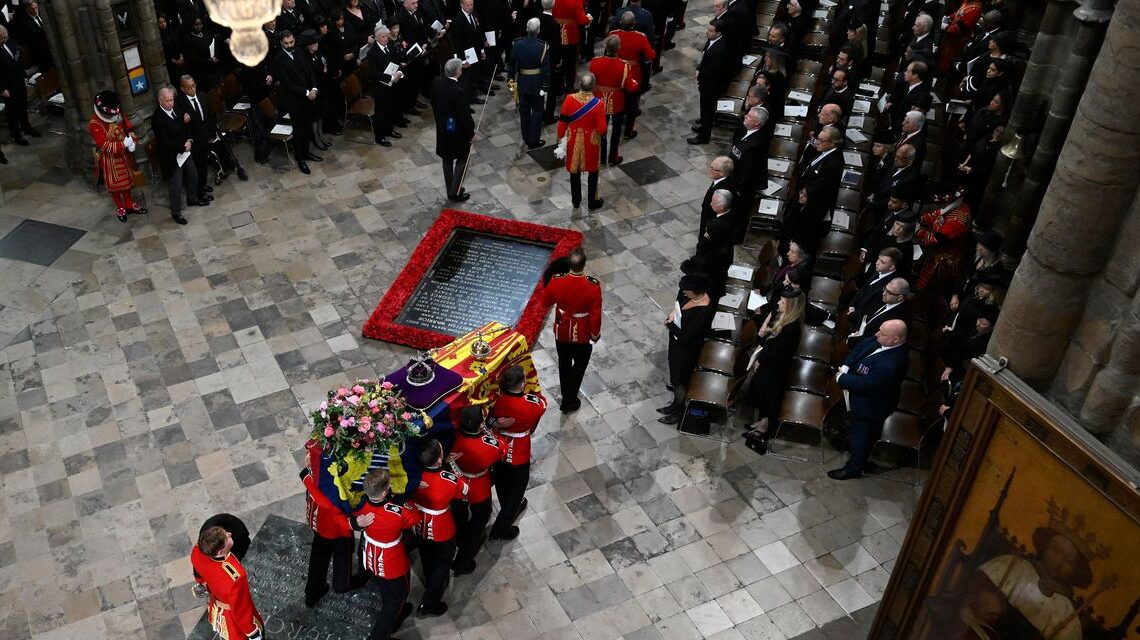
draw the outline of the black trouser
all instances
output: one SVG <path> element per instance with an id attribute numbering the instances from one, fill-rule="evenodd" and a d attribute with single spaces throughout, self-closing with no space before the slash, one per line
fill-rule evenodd
<path id="1" fill-rule="evenodd" d="M 558 65 L 562 62 L 556 56 L 552 61 L 551 79 L 550 83 L 551 85 L 545 98 L 545 108 L 544 112 L 547 120 L 556 119 L 559 114 L 557 110 L 561 103 L 558 102 L 558 98 L 565 92 L 564 79 L 564 75 Z"/>
<path id="2" fill-rule="evenodd" d="M 312 107 L 307 98 L 302 97 L 303 102 L 290 114 L 293 128 L 292 133 L 292 139 L 294 148 L 295 160 L 299 163 L 306 161 L 310 153 L 310 145 L 312 138 Z"/>
<path id="3" fill-rule="evenodd" d="M 844 467 L 851 472 L 862 473 L 869 458 L 872 447 L 880 438 L 885 417 L 873 417 L 861 416 L 851 413 L 848 420 L 847 438 L 850 456 Z"/>
<path id="4" fill-rule="evenodd" d="M 572 405 L 578 402 L 578 394 L 584 374 L 592 352 L 593 343 L 575 343 L 556 341 L 556 350 L 558 357 L 560 386 L 563 406 Z"/>
<path id="5" fill-rule="evenodd" d="M 581 203 L 581 172 L 570 173 L 572 202 L 574 207 L 578 207 Z M 592 204 L 598 200 L 597 194 L 598 186 L 598 172 L 587 172 L 588 204 Z"/>
<path id="6" fill-rule="evenodd" d="M 707 140 L 711 136 L 716 110 L 716 102 L 720 92 L 702 91 L 699 94 L 700 118 L 700 130 L 697 134 L 699 138 Z"/>
<path id="7" fill-rule="evenodd" d="M 619 147 L 623 130 L 625 129 L 626 117 L 625 113 L 614 113 L 609 116 L 611 126 L 608 144 L 609 148 L 608 155 L 604 156 L 608 159 L 608 163 L 612 164 L 616 162 L 619 156 Z M 606 149 L 602 148 L 601 152 L 606 155 Z"/>
<path id="8" fill-rule="evenodd" d="M 381 606 L 368 640 L 388 640 L 400 621 L 400 613 L 406 602 L 410 589 L 410 573 L 397 578 L 388 579 L 376 577 L 381 598 Z"/>
<path id="9" fill-rule="evenodd" d="M 441 160 L 446 190 L 448 197 L 452 197 L 457 195 L 461 186 L 461 181 L 466 168 L 467 154 L 465 153 L 461 157 L 455 158 L 443 157 Z"/>
<path id="10" fill-rule="evenodd" d="M 22 129 L 28 131 L 32 129 L 28 119 L 27 102 L 27 90 L 17 87 L 10 90 L 9 97 L 3 99 L 5 106 L 5 114 L 12 139 L 17 140 L 23 138 Z"/>
<path id="11" fill-rule="evenodd" d="M 195 141 L 193 145 L 194 150 L 189 161 L 193 163 L 196 171 L 197 181 L 197 191 L 192 192 L 193 196 L 199 199 L 203 199 L 206 194 L 206 187 L 209 183 L 209 177 L 207 160 L 209 152 L 208 145 L 203 140 L 201 145 L 202 149 L 198 151 L 199 141 Z"/>
<path id="12" fill-rule="evenodd" d="M 306 599 L 311 601 L 318 598 L 327 582 L 327 577 L 330 560 L 332 561 L 333 585 L 334 592 L 341 593 L 349 591 L 351 587 L 354 543 L 355 541 L 353 536 L 330 539 L 322 537 L 314 532 L 311 546 L 307 581 L 305 591 Z"/>
<path id="13" fill-rule="evenodd" d="M 451 503 L 452 513 L 455 520 L 457 530 L 455 539 L 457 551 L 453 565 L 460 568 L 467 564 L 472 563 L 482 547 L 486 525 L 490 519 L 492 508 L 491 500 L 489 499 L 474 504 L 458 500 Z"/>
<path id="14" fill-rule="evenodd" d="M 529 146 L 536 146 L 541 138 L 543 122 L 542 122 L 544 105 L 542 96 L 537 94 L 520 94 L 518 105 L 522 136 L 524 142 Z"/>
<path id="15" fill-rule="evenodd" d="M 578 45 L 557 45 L 558 54 L 562 65 L 562 87 L 565 93 L 572 93 L 574 89 L 577 66 Z M 578 28 L 571 25 L 566 28 Z"/>
<path id="16" fill-rule="evenodd" d="M 395 90 L 386 87 L 382 90 L 376 90 L 376 103 L 372 120 L 375 141 L 378 141 L 392 134 L 394 129 L 395 118 L 400 109 Z"/>
<path id="17" fill-rule="evenodd" d="M 198 173 L 194 162 L 186 161 L 179 167 L 176 162 L 169 179 L 169 194 L 170 206 L 172 213 L 182 210 L 185 206 L 183 199 L 183 183 L 185 179 L 188 197 L 197 199 L 199 191 L 198 180 Z"/>
<path id="18" fill-rule="evenodd" d="M 426 609 L 431 610 L 438 608 L 449 583 L 452 562 L 456 552 L 456 543 L 454 538 L 444 541 L 438 541 L 420 540 L 418 547 L 420 556 L 424 571 L 424 582 L 425 588 L 420 605 Z"/>
<path id="19" fill-rule="evenodd" d="M 643 92 L 637 91 L 626 94 L 624 117 L 624 131 L 626 136 L 632 135 L 635 129 L 636 120 L 639 112 L 640 98 Z"/>
<path id="20" fill-rule="evenodd" d="M 530 463 L 515 465 L 504 462 L 498 462 L 492 468 L 493 479 L 496 492 L 500 505 L 500 510 L 491 529 L 492 535 L 503 535 L 509 530 L 518 516 L 520 507 L 529 482 Z"/>
<path id="21" fill-rule="evenodd" d="M 470 102 L 478 97 L 478 90 L 482 86 L 483 66 L 482 62 L 477 62 L 464 69 L 458 81 L 458 82 L 463 89 Z"/>

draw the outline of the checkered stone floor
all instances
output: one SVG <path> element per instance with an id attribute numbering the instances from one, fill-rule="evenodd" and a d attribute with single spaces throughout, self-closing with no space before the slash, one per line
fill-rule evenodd
<path id="1" fill-rule="evenodd" d="M 303 508 L 296 458 L 307 431 L 306 410 L 329 388 L 343 380 L 391 371 L 411 355 L 411 350 L 360 338 L 360 327 L 445 202 L 432 131 L 426 119 L 388 149 L 339 140 L 307 177 L 291 168 L 278 148 L 271 167 L 256 166 L 240 148 L 252 179 L 220 184 L 212 207 L 190 209 L 185 228 L 169 220 L 162 184 L 148 189 L 151 214 L 119 224 L 106 197 L 55 167 L 63 147 L 53 135 L 6 152 L 12 162 L 1 175 L 0 238 L 28 219 L 82 231 L 49 266 L 0 257 L 0 472 L 0 638 L 163 640 L 183 636 L 203 613 L 189 593 L 188 549 L 202 519 L 221 510 L 240 514 L 255 531 L 270 512 L 301 521 Z M 492 544 L 480 573 L 456 580 L 453 597 L 465 602 L 441 619 L 415 622 L 401 638 L 476 638 L 779 639 L 861 626 L 882 594 L 916 497 L 905 472 L 839 484 L 825 478 L 826 466 L 757 456 L 740 445 L 692 438 L 657 423 L 654 408 L 666 402 L 664 304 L 671 304 L 680 261 L 692 251 L 708 160 L 723 150 L 727 132 L 719 130 L 712 146 L 692 147 L 682 141 L 697 107 L 690 79 L 705 18 L 691 19 L 647 100 L 638 138 L 622 146 L 627 164 L 645 170 L 605 169 L 601 176 L 602 211 L 571 211 L 566 173 L 546 170 L 519 149 L 516 116 L 503 93 L 491 100 L 466 183 L 471 211 L 579 229 L 585 235 L 591 270 L 605 285 L 603 336 L 582 388 L 589 402 L 571 418 L 550 411 L 540 426 L 529 507 L 517 542 Z M 559 398 L 552 340 L 545 331 L 533 352 L 549 396 Z"/>

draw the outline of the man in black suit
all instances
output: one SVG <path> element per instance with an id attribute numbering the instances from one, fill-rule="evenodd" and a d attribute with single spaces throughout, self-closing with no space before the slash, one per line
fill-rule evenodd
<path id="1" fill-rule="evenodd" d="M 850 456 L 844 467 L 827 472 L 832 479 L 843 480 L 861 477 L 872 447 L 881 435 L 883 424 L 897 406 L 902 383 L 908 370 L 909 360 L 906 344 L 908 326 L 900 320 L 892 320 L 882 324 L 873 340 L 866 340 L 853 350 L 839 369 L 836 380 L 844 390 L 848 405 L 848 441 Z"/>
<path id="2" fill-rule="evenodd" d="M 730 45 L 735 55 L 740 56 L 742 51 L 747 51 L 750 40 L 748 32 L 739 21 L 740 17 L 738 12 L 729 13 L 729 0 L 713 0 L 713 18 L 719 21 L 719 31 Z M 738 1 L 737 6 L 746 4 Z"/>
<path id="3" fill-rule="evenodd" d="M 429 49 L 434 33 L 430 26 L 434 20 L 420 9 L 419 0 L 403 0 L 401 7 L 397 12 L 397 17 L 400 27 L 400 36 L 409 57 L 403 70 L 406 76 L 404 81 L 407 85 L 404 90 L 409 92 L 412 87 L 417 90 L 411 92 L 408 110 L 415 114 L 427 105 L 415 99 L 417 92 L 422 92 L 429 81 L 432 53 Z M 418 50 L 413 55 L 412 50 L 418 46 Z M 444 22 L 441 16 L 440 23 Z"/>
<path id="4" fill-rule="evenodd" d="M 847 315 L 853 320 L 859 319 L 875 312 L 882 306 L 882 297 L 883 291 L 890 281 L 894 279 L 897 272 L 897 267 L 902 257 L 898 248 L 888 247 L 879 252 L 874 263 L 873 270 L 859 277 L 861 286 L 848 302 Z"/>
<path id="5" fill-rule="evenodd" d="M 473 63 L 464 62 L 460 82 L 466 93 L 469 103 L 474 104 L 484 104 L 484 100 L 478 96 L 483 71 L 482 62 L 486 57 L 484 47 L 486 43 L 483 29 L 474 8 L 474 0 L 460 0 L 460 10 L 456 13 L 449 30 L 453 51 L 461 60 L 465 60 L 465 53 L 469 48 L 474 50 L 477 61 Z"/>
<path id="6" fill-rule="evenodd" d="M 924 13 L 917 17 L 912 28 L 913 37 L 903 48 L 909 50 L 909 59 L 915 59 L 928 62 L 933 61 L 935 50 L 932 17 Z"/>
<path id="7" fill-rule="evenodd" d="M 176 0 L 175 4 L 178 21 L 184 32 L 190 30 L 195 19 L 200 18 L 204 20 L 208 20 L 208 14 L 204 4 L 204 0 Z"/>
<path id="8" fill-rule="evenodd" d="M 299 168 L 305 175 L 312 174 L 306 161 L 322 161 L 321 157 L 310 152 L 314 104 L 317 97 L 317 82 L 312 65 L 302 57 L 302 53 L 295 50 L 296 39 L 292 33 L 287 31 L 279 31 L 282 49 L 275 61 L 273 76 L 281 85 L 280 99 L 282 110 L 290 114 L 295 157 Z"/>
<path id="9" fill-rule="evenodd" d="M 7 29 L 0 25 L 0 97 L 5 105 L 5 115 L 13 141 L 17 144 L 25 146 L 30 143 L 21 135 L 25 131 L 34 137 L 39 137 L 41 133 L 29 124 L 27 106 L 27 91 L 23 66 L 20 60 L 18 46 L 9 41 Z"/>
<path id="10" fill-rule="evenodd" d="M 454 202 L 464 202 L 471 196 L 460 186 L 475 133 L 475 125 L 465 92 L 458 82 L 463 70 L 461 61 L 453 58 L 445 61 L 443 76 L 435 78 L 431 87 L 432 105 L 436 127 L 436 155 L 441 158 L 445 183 L 448 199 Z"/>
<path id="11" fill-rule="evenodd" d="M 765 178 L 771 136 L 764 133 L 769 119 L 768 111 L 763 107 L 754 107 L 746 115 L 743 121 L 734 134 L 729 155 L 733 162 L 734 172 L 740 185 L 734 205 L 734 241 L 738 244 L 743 242 L 748 226 L 752 205 L 757 189 L 767 186 Z"/>
<path id="12" fill-rule="evenodd" d="M 51 54 L 38 3 L 33 0 L 23 5 L 23 11 L 18 12 L 12 21 L 13 36 L 24 46 L 29 49 L 34 63 L 41 73 L 55 67 Z"/>
<path id="13" fill-rule="evenodd" d="M 1001 30 L 1002 15 L 1000 11 L 990 10 L 983 15 L 973 36 L 963 49 L 955 65 L 956 71 L 961 75 L 965 76 L 970 62 L 988 53 L 988 45 L 991 38 Z"/>
<path id="14" fill-rule="evenodd" d="M 916 110 L 911 110 L 904 115 L 901 125 L 901 132 L 895 146 L 896 150 L 905 145 L 913 147 L 915 151 L 914 163 L 920 170 L 925 157 L 927 146 L 925 123 L 926 118 L 924 112 Z"/>
<path id="15" fill-rule="evenodd" d="M 403 78 L 403 73 L 397 69 L 393 74 L 386 73 L 388 65 L 395 61 L 393 56 L 390 30 L 385 25 L 378 25 L 374 31 L 375 43 L 369 49 L 366 58 L 370 75 L 371 92 L 374 97 L 376 106 L 373 116 L 373 124 L 375 143 L 388 148 L 392 144 L 387 138 L 402 138 L 402 134 L 395 130 L 396 118 L 400 110 L 398 93 L 393 86 Z"/>
<path id="16" fill-rule="evenodd" d="M 183 204 L 183 183 L 187 186 L 187 205 L 192 206 L 204 206 L 209 203 L 197 199 L 194 195 L 198 193 L 198 174 L 194 161 L 188 158 L 179 164 L 177 160 L 178 155 L 185 152 L 192 152 L 194 145 L 187 121 L 189 114 L 180 114 L 175 109 L 175 96 L 172 88 L 165 87 L 159 90 L 158 99 L 159 109 L 154 112 L 151 122 L 155 137 L 160 167 L 164 177 L 169 183 L 169 199 L 172 218 L 180 225 L 188 224 L 182 214 Z"/>
<path id="17" fill-rule="evenodd" d="M 786 214 L 781 232 L 781 245 L 786 248 L 789 241 L 795 240 L 810 254 L 814 254 L 822 237 L 826 232 L 826 217 L 835 206 L 844 164 L 842 153 L 838 148 L 843 136 L 835 126 L 825 126 L 814 142 L 814 147 L 807 152 L 801 162 L 802 167 L 797 183 L 798 192 L 796 201 Z"/>
<path id="18" fill-rule="evenodd" d="M 282 0 L 281 7 L 281 11 L 276 18 L 276 26 L 278 31 L 287 30 L 295 34 L 300 34 L 308 25 L 304 13 L 296 7 L 296 0 Z"/>
<path id="19" fill-rule="evenodd" d="M 870 302 L 863 309 L 868 310 L 862 315 L 853 318 L 853 330 L 847 338 L 848 345 L 854 347 L 874 336 L 882 325 L 891 320 L 899 320 L 909 324 L 910 312 L 907 298 L 910 294 L 909 282 L 900 276 L 887 281 L 882 290 L 880 298 L 881 304 L 876 305 Z"/>
<path id="20" fill-rule="evenodd" d="M 736 192 L 738 183 L 734 174 L 735 166 L 731 158 L 724 156 L 718 156 L 710 162 L 708 174 L 711 180 L 702 201 L 700 222 L 698 232 L 698 238 L 703 237 L 709 222 L 717 216 L 712 207 L 712 196 L 718 190 L 724 189 L 732 193 Z"/>
<path id="21" fill-rule="evenodd" d="M 881 220 L 885 217 L 887 204 L 890 197 L 894 196 L 904 200 L 911 200 L 916 194 L 920 176 L 919 167 L 916 161 L 916 153 L 914 147 L 907 143 L 898 147 L 894 153 L 893 161 L 881 171 L 875 173 L 873 185 L 873 190 L 868 202 L 869 209 L 873 212 L 875 220 Z"/>
<path id="22" fill-rule="evenodd" d="M 187 125 L 193 143 L 192 158 L 196 170 L 198 190 L 190 194 L 199 200 L 208 202 L 214 199 L 209 193 L 214 190 L 209 184 L 208 166 L 207 162 L 211 140 L 215 137 L 216 131 L 213 126 L 213 121 L 202 98 L 198 93 L 195 79 L 189 75 L 183 75 L 180 79 L 180 93 L 175 100 L 175 110 L 180 114 Z"/>
<path id="23" fill-rule="evenodd" d="M 929 75 L 928 67 L 925 63 L 918 61 L 912 61 L 907 66 L 902 75 L 902 82 L 897 83 L 888 99 L 887 111 L 890 115 L 891 129 L 897 132 L 901 131 L 902 121 L 907 112 L 914 109 L 924 113 L 931 107 L 932 97 L 926 85 Z"/>
<path id="24" fill-rule="evenodd" d="M 844 121 L 851 115 L 856 92 L 851 86 L 849 80 L 850 74 L 847 68 L 837 68 L 832 73 L 831 87 L 824 96 L 821 104 L 835 104 L 840 108 L 841 117 Z"/>
<path id="25" fill-rule="evenodd" d="M 711 198 L 711 206 L 715 216 L 707 224 L 704 232 L 698 239 L 695 253 L 695 257 L 709 265 L 709 294 L 711 298 L 717 298 L 724 294 L 728 268 L 732 265 L 733 257 L 734 223 L 731 213 L 733 196 L 727 189 L 717 189 Z"/>
<path id="26" fill-rule="evenodd" d="M 687 139 L 688 144 L 708 144 L 716 111 L 716 102 L 725 92 L 740 63 L 740 58 L 734 54 L 733 48 L 720 32 L 720 22 L 715 19 L 710 21 L 706 31 L 707 41 L 696 72 L 699 93 L 700 111 L 700 123 L 691 128 L 696 135 Z"/>

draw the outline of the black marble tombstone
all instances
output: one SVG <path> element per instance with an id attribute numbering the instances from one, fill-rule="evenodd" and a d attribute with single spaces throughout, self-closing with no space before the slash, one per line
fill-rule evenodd
<path id="1" fill-rule="evenodd" d="M 538 243 L 459 228 L 455 230 L 396 318 L 395 323 L 459 337 L 493 320 L 513 328 L 542 277 L 555 245 Z"/>

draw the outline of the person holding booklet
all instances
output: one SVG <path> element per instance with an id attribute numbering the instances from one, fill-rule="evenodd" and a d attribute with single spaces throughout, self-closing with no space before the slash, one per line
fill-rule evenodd
<path id="1" fill-rule="evenodd" d="M 678 424 L 683 417 L 689 379 L 696 365 L 704 340 L 715 313 L 715 308 L 710 302 L 708 277 L 700 273 L 692 273 L 682 277 L 679 284 L 684 302 L 677 302 L 664 322 L 669 335 L 668 352 L 669 382 L 672 386 L 675 399 L 669 404 L 656 410 L 663 415 L 658 421 L 665 424 Z"/>
<path id="2" fill-rule="evenodd" d="M 404 76 L 396 59 L 391 40 L 391 30 L 382 24 L 376 26 L 374 33 L 375 43 L 368 48 L 366 59 L 371 77 L 371 89 L 376 105 L 373 116 L 373 124 L 375 143 L 388 148 L 392 144 L 387 138 L 401 139 L 403 135 L 395 130 L 397 111 L 399 107 L 398 90 L 394 87 Z"/>

